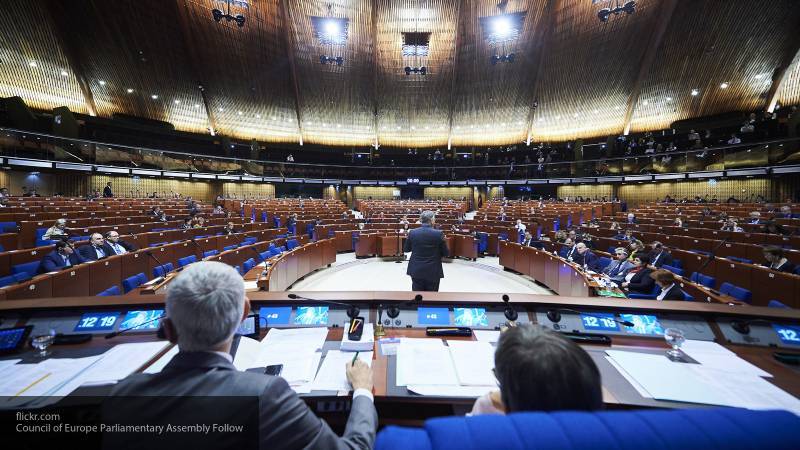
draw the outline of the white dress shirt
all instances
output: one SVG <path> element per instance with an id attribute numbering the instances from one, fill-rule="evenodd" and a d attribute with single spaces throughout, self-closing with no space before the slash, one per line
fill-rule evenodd
<path id="1" fill-rule="evenodd" d="M 658 302 L 659 301 L 662 301 L 667 294 L 675 285 L 674 283 L 665 289 L 662 289 L 660 293 L 657 297 Z"/>

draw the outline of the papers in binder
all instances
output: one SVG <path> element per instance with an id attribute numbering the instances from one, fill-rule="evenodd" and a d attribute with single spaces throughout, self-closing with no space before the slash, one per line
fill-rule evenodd
<path id="1" fill-rule="evenodd" d="M 346 366 L 355 356 L 355 352 L 346 352 L 335 350 L 329 350 L 323 359 L 322 364 L 311 386 L 312 390 L 345 391 L 349 391 L 353 388 L 346 377 Z M 358 358 L 371 366 L 372 360 L 373 352 L 358 352 Z"/>

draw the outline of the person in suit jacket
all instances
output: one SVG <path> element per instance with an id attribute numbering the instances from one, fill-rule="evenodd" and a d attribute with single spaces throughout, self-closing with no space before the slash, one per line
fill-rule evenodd
<path id="1" fill-rule="evenodd" d="M 558 253 L 561 257 L 565 259 L 570 260 L 575 253 L 575 244 L 571 239 L 567 238 L 564 242 L 562 247 Z"/>
<path id="2" fill-rule="evenodd" d="M 378 420 L 372 393 L 372 369 L 360 359 L 341 368 L 354 390 L 348 419 L 341 437 L 334 433 L 324 420 L 319 419 L 283 378 L 250 371 L 238 371 L 232 362 L 231 350 L 237 328 L 250 312 L 242 278 L 233 267 L 223 263 L 203 261 L 187 266 L 171 283 L 165 299 L 165 316 L 161 321 L 165 337 L 180 350 L 158 374 L 135 373 L 120 381 L 112 390 L 103 407 L 103 420 L 107 423 L 129 423 L 133 416 L 137 423 L 156 423 L 207 424 L 217 423 L 248 424 L 253 417 L 235 408 L 196 407 L 192 410 L 184 405 L 192 397 L 202 402 L 204 397 L 220 397 L 220 401 L 228 402 L 235 397 L 257 409 L 255 422 L 259 432 L 258 448 L 285 449 L 371 449 L 374 443 Z M 201 440 L 201 448 L 237 448 L 244 443 L 244 448 L 253 448 L 253 442 L 241 442 L 248 433 L 196 433 L 198 436 L 181 435 L 181 441 Z M 148 447 L 147 436 L 138 436 L 135 443 L 124 433 L 108 433 L 103 436 L 105 448 L 135 448 Z M 248 403 L 246 397 L 258 399 L 258 404 Z"/>
<path id="3" fill-rule="evenodd" d="M 412 291 L 438 291 L 440 280 L 444 275 L 440 258 L 450 256 L 442 230 L 437 230 L 432 227 L 435 222 L 435 215 L 433 211 L 423 211 L 420 216 L 421 227 L 414 229 L 410 231 L 404 245 L 404 252 L 412 252 L 408 265 L 407 273 L 412 279 Z"/>
<path id="4" fill-rule="evenodd" d="M 651 265 L 657 268 L 660 268 L 665 265 L 673 266 L 674 261 L 671 255 L 668 250 L 664 247 L 662 243 L 658 241 L 654 241 L 652 244 L 652 250 L 649 255 L 649 258 L 651 262 Z"/>
<path id="5" fill-rule="evenodd" d="M 628 260 L 628 253 L 624 248 L 620 247 L 615 249 L 615 254 L 614 258 L 606 267 L 602 269 L 602 273 L 608 276 L 608 278 L 617 283 L 621 283 L 625 278 L 629 271 L 634 268 L 634 264 Z"/>
<path id="6" fill-rule="evenodd" d="M 232 235 L 238 233 L 238 232 L 234 227 L 234 223 L 229 221 L 223 230 L 223 234 L 226 235 Z"/>
<path id="7" fill-rule="evenodd" d="M 105 248 L 105 241 L 102 234 L 98 233 L 93 233 L 90 237 L 90 244 L 79 247 L 77 251 L 85 261 L 94 261 L 105 258 L 110 255 Z"/>
<path id="8" fill-rule="evenodd" d="M 44 256 L 40 263 L 39 269 L 39 273 L 45 273 L 58 271 L 64 268 L 69 267 L 86 262 L 75 250 L 71 242 L 65 241 L 59 241 L 55 243 L 54 251 Z"/>
<path id="9" fill-rule="evenodd" d="M 650 276 L 661 289 L 660 293 L 656 299 L 660 301 L 667 300 L 684 300 L 685 298 L 684 292 L 676 282 L 675 275 L 670 271 L 662 269 L 659 269 L 652 272 Z"/>
<path id="10" fill-rule="evenodd" d="M 756 211 L 752 211 L 749 216 L 750 216 L 750 218 L 748 222 L 750 224 L 763 224 L 763 222 L 760 217 L 760 212 Z"/>
<path id="11" fill-rule="evenodd" d="M 598 269 L 599 258 L 587 247 L 585 243 L 581 242 L 575 245 L 575 252 L 572 257 L 572 261 L 588 270 L 597 271 Z"/>
<path id="12" fill-rule="evenodd" d="M 655 280 L 649 275 L 654 271 L 650 266 L 651 261 L 648 255 L 642 255 L 635 258 L 633 262 L 634 266 L 625 277 L 625 281 L 621 282 L 621 287 L 630 293 L 649 294 L 652 292 L 655 285 Z"/>
<path id="13" fill-rule="evenodd" d="M 114 195 L 112 189 L 112 183 L 108 182 L 104 188 L 103 190 L 103 194 L 102 194 L 104 198 L 109 198 L 114 197 Z"/>
<path id="14" fill-rule="evenodd" d="M 772 270 L 780 272 L 793 273 L 796 267 L 786 258 L 782 248 L 775 246 L 768 246 L 763 249 L 764 256 L 767 261 L 764 266 Z"/>
<path id="15" fill-rule="evenodd" d="M 136 246 L 120 239 L 120 234 L 116 231 L 112 230 L 112 231 L 107 232 L 104 247 L 106 255 L 119 255 L 131 252 L 137 250 Z"/>

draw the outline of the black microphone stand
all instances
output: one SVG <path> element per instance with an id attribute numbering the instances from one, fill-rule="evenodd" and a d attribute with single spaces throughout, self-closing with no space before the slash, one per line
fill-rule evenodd
<path id="1" fill-rule="evenodd" d="M 155 278 L 157 279 L 160 278 L 164 279 L 167 273 L 166 268 L 161 262 L 153 253 L 151 250 L 146 250 L 145 253 L 150 257 L 154 259 L 160 268 L 161 266 L 164 271 L 164 276 L 160 277 Z"/>

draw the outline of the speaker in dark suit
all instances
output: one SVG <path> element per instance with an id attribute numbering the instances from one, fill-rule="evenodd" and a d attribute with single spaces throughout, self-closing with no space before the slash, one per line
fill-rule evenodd
<path id="1" fill-rule="evenodd" d="M 665 265 L 673 266 L 673 258 L 667 249 L 659 242 L 657 241 L 653 243 L 653 249 L 650 253 L 649 256 L 651 263 L 651 265 L 657 268 L 660 268 Z"/>
<path id="2" fill-rule="evenodd" d="M 137 250 L 136 246 L 121 239 L 117 231 L 112 230 L 107 233 L 105 242 L 103 246 L 106 255 L 110 256 L 124 254 Z"/>
<path id="3" fill-rule="evenodd" d="M 104 247 L 105 241 L 101 233 L 93 233 L 90 238 L 90 244 L 82 246 L 76 251 L 81 255 L 81 257 L 87 261 L 94 261 L 108 257 L 110 255 Z"/>
<path id="4" fill-rule="evenodd" d="M 444 277 L 441 258 L 450 255 L 442 231 L 432 228 L 435 221 L 433 211 L 424 211 L 420 217 L 421 227 L 410 231 L 404 245 L 404 252 L 412 252 L 408 265 L 407 273 L 412 279 L 412 291 L 438 291 L 440 279 Z"/>
<path id="5" fill-rule="evenodd" d="M 103 197 L 105 198 L 109 198 L 114 197 L 114 195 L 111 187 L 112 183 L 108 182 L 106 186 L 104 187 L 103 192 Z"/>

